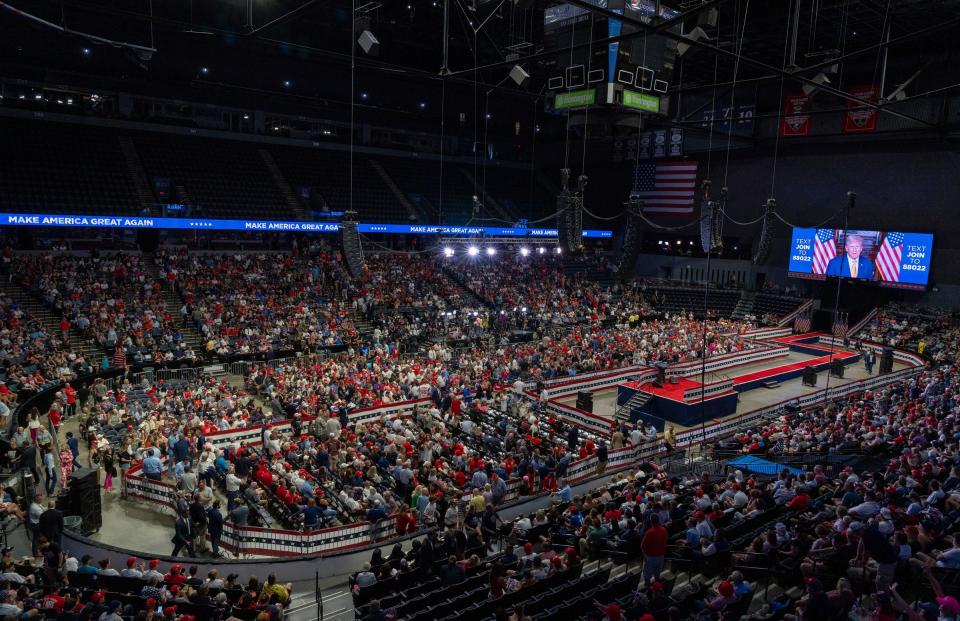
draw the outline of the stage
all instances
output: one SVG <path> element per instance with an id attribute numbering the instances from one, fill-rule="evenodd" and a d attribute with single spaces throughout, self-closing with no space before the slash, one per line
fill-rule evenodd
<path id="1" fill-rule="evenodd" d="M 706 416 L 706 422 L 720 422 L 742 414 L 784 402 L 824 392 L 828 382 L 830 358 L 830 347 L 825 345 L 801 342 L 805 337 L 785 337 L 783 344 L 790 346 L 790 352 L 781 358 L 743 365 L 730 369 L 725 375 L 707 374 L 707 384 L 721 378 L 732 380 L 736 401 L 733 410 L 714 416 Z M 700 375 L 678 378 L 677 384 L 666 383 L 660 388 L 644 385 L 640 387 L 631 382 L 593 392 L 593 414 L 609 421 L 615 417 L 620 389 L 627 387 L 637 392 L 651 392 L 651 402 L 655 399 L 671 400 L 679 406 L 683 392 L 700 388 Z M 829 376 L 829 387 L 832 389 L 877 376 L 877 365 L 869 375 L 860 360 L 859 352 L 837 347 L 834 351 L 834 359 L 842 359 L 845 364 L 844 378 Z M 671 422 L 678 433 L 699 426 L 701 422 L 698 392 L 691 413 L 696 416 L 685 420 Z M 815 386 L 804 386 L 801 377 L 803 368 L 812 364 L 817 370 L 817 382 Z M 642 420 L 652 423 L 662 430 L 666 419 L 649 415 Z M 575 407 L 576 398 L 575 394 L 558 398 L 563 403 Z M 774 388 L 765 388 L 763 383 L 775 378 L 780 383 Z M 894 360 L 893 371 L 904 369 L 909 365 Z M 712 396 L 708 393 L 705 404 L 710 404 Z M 722 391 L 720 397 L 728 397 Z"/>

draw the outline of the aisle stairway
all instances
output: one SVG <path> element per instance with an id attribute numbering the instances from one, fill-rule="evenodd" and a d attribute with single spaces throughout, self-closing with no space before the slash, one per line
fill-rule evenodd
<path id="1" fill-rule="evenodd" d="M 753 312 L 754 305 L 757 295 L 756 291 L 751 291 L 743 290 L 739 300 L 731 315 L 731 318 L 737 320 L 741 320 Z"/>
<path id="2" fill-rule="evenodd" d="M 142 257 L 144 268 L 147 274 L 155 280 L 161 281 L 161 293 L 166 308 L 175 322 L 182 322 L 182 317 L 180 310 L 184 303 L 183 299 L 177 291 L 160 277 L 160 270 L 153 256 L 145 253 Z M 199 355 L 202 355 L 205 349 L 203 336 L 195 327 L 192 321 L 188 321 L 186 325 L 181 325 L 181 330 L 185 343 Z"/>
<path id="3" fill-rule="evenodd" d="M 302 204 L 296 193 L 279 168 L 271 153 L 264 149 L 258 149 L 258 153 L 272 177 L 291 212 L 297 220 L 309 220 L 309 214 Z"/>
<path id="4" fill-rule="evenodd" d="M 150 186 L 147 175 L 138 152 L 131 138 L 126 135 L 119 135 L 118 140 L 130 177 L 138 196 L 142 213 L 148 213 L 152 215 L 164 215 L 156 212 L 156 201 Z"/>
<path id="5" fill-rule="evenodd" d="M 60 318 L 48 307 L 34 293 L 15 282 L 0 278 L 0 292 L 9 297 L 32 316 L 39 320 L 49 334 L 58 335 Z M 85 338 L 72 326 L 68 335 L 71 350 L 82 353 L 87 360 L 94 364 L 98 364 L 105 354 L 105 350 L 92 340 Z"/>

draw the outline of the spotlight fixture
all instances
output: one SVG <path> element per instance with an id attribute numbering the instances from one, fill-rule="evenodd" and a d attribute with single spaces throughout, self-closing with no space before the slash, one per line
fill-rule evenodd
<path id="1" fill-rule="evenodd" d="M 546 251 L 547 250 L 543 247 L 540 247 L 537 249 L 539 254 L 544 254 Z"/>
<path id="2" fill-rule="evenodd" d="M 470 246 L 468 249 L 468 255 L 472 257 L 476 257 L 479 253 L 479 249 L 475 246 Z"/>
<path id="3" fill-rule="evenodd" d="M 562 254 L 562 249 L 559 245 L 555 250 L 556 254 Z"/>
<path id="4" fill-rule="evenodd" d="M 205 67 L 201 67 L 200 72 L 203 75 L 207 75 L 209 72 L 209 68 L 204 66 Z"/>
<path id="5" fill-rule="evenodd" d="M 444 247 L 443 252 L 444 256 L 449 257 L 450 257 L 454 256 L 455 252 L 453 248 L 451 247 Z"/>
<path id="6" fill-rule="evenodd" d="M 283 84 L 283 87 L 288 88 L 290 88 L 292 84 L 290 80 L 284 80 L 282 84 Z"/>
<path id="7" fill-rule="evenodd" d="M 487 247 L 486 250 L 486 254 L 489 256 L 494 256 L 496 253 L 496 249 L 493 247 Z"/>
<path id="8" fill-rule="evenodd" d="M 87 47 L 83 47 L 81 50 L 81 54 L 84 56 L 89 56 L 91 53 L 91 49 Z"/>
<path id="9" fill-rule="evenodd" d="M 520 254 L 525 257 L 529 256 L 530 252 L 529 248 L 524 247 L 520 247 Z"/>

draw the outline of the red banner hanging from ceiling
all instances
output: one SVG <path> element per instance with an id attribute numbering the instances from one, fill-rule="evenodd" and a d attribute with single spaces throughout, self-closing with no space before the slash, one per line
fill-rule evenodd
<path id="1" fill-rule="evenodd" d="M 810 132 L 811 117 L 809 113 L 810 109 L 810 98 L 806 94 L 800 93 L 795 94 L 787 94 L 784 99 L 783 113 L 781 117 L 781 136 L 787 137 L 796 136 L 807 136 Z"/>
<path id="2" fill-rule="evenodd" d="M 844 133 L 856 133 L 873 132 L 877 129 L 878 110 L 865 107 L 861 103 L 848 99 L 847 104 L 848 109 L 844 116 L 844 124 L 843 129 Z M 852 86 L 848 92 L 852 96 L 872 102 L 876 102 L 878 95 L 878 87 L 874 85 Z"/>

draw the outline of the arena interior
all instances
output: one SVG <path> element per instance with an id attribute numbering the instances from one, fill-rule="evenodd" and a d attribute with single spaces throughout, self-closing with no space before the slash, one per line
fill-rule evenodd
<path id="1" fill-rule="evenodd" d="M 960 3 L 956 0 L 203 0 L 0 0 L 0 532 L 3 536 L 0 619 L 219 621 L 229 620 L 960 621 L 960 372 L 955 364 L 960 333 L 960 152 Z"/>

